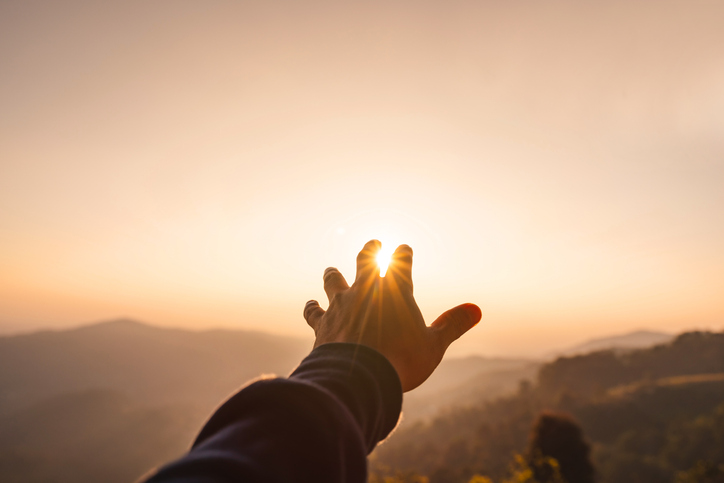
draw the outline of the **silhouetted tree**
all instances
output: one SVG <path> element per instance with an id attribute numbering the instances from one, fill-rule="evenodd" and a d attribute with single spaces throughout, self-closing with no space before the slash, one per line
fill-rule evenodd
<path id="1" fill-rule="evenodd" d="M 528 463 L 536 480 L 542 483 L 554 482 L 556 470 L 560 470 L 560 474 L 568 483 L 594 483 L 594 468 L 590 459 L 590 446 L 584 439 L 582 429 L 570 416 L 547 412 L 543 412 L 534 424 L 530 438 L 527 456 Z M 557 462 L 558 468 L 550 463 L 551 458 Z"/>
<path id="2" fill-rule="evenodd" d="M 699 461 L 696 465 L 686 472 L 682 472 L 677 475 L 676 483 L 724 483 L 724 464 L 716 464 L 706 461 Z"/>

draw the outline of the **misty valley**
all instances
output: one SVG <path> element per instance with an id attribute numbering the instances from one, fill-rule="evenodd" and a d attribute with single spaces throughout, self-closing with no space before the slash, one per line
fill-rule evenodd
<path id="1" fill-rule="evenodd" d="M 542 481 L 529 467 L 530 433 L 535 421 L 544 410 L 571 416 L 590 445 L 597 482 L 717 482 L 724 477 L 724 333 L 690 332 L 675 337 L 654 333 L 637 333 L 616 339 L 593 341 L 544 361 L 473 356 L 446 359 L 426 383 L 404 396 L 403 420 L 393 434 L 370 457 L 370 482 L 383 483 L 419 482 L 440 483 Z M 0 480 L 7 483 L 95 481 L 129 483 L 187 450 L 210 412 L 249 379 L 265 374 L 287 375 L 310 350 L 309 340 L 242 331 L 218 330 L 198 332 L 154 327 L 130 320 L 117 320 L 65 331 L 46 331 L 0 338 Z M 565 474 L 567 462 L 561 461 L 561 473 Z"/>

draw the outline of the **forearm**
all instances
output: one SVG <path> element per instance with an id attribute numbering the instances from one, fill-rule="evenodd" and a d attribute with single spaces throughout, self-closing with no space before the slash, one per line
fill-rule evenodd
<path id="1" fill-rule="evenodd" d="M 350 344 L 327 344 L 317 348 L 305 359 L 289 378 L 258 381 L 241 390 L 218 409 L 202 430 L 188 455 L 160 470 L 149 482 L 214 482 L 243 481 L 316 482 L 366 482 L 366 456 L 394 427 L 399 416 L 402 397 L 400 382 L 394 369 L 384 357 L 367 347 Z"/>

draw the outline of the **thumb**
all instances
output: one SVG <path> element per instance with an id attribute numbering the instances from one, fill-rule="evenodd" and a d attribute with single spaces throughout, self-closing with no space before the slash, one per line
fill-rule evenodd
<path id="1" fill-rule="evenodd" d="M 467 303 L 455 307 L 443 313 L 431 324 L 431 328 L 436 332 L 446 348 L 453 342 L 474 326 L 481 320 L 482 313 L 480 308 L 476 304 Z"/>

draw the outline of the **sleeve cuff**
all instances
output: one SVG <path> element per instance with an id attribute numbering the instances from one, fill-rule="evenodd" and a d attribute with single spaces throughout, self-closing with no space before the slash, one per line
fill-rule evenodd
<path id="1" fill-rule="evenodd" d="M 392 365 L 382 354 L 367 346 L 347 343 L 329 343 L 315 348 L 290 376 L 292 380 L 304 381 L 320 387 L 342 402 L 350 412 L 358 424 L 364 436 L 368 452 L 372 451 L 378 442 L 386 438 L 396 426 L 400 416 L 402 401 L 402 386 L 396 371 Z"/>

